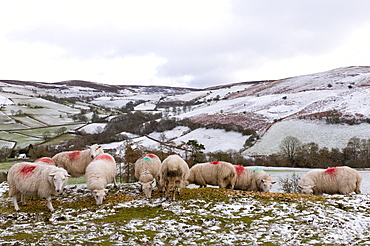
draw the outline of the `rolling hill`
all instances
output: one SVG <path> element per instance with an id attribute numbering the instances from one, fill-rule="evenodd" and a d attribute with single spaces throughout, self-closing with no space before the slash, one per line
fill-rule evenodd
<path id="1" fill-rule="evenodd" d="M 32 142 L 36 144 L 47 144 L 42 137 L 46 130 L 53 136 L 62 127 L 68 127 L 65 132 L 71 134 L 75 131 L 93 132 L 105 126 L 88 123 L 92 116 L 91 108 L 99 108 L 98 112 L 101 117 L 119 114 L 120 109 L 130 103 L 134 105 L 133 109 L 151 113 L 161 112 L 164 117 L 175 117 L 179 119 L 188 119 L 192 122 L 204 125 L 223 124 L 256 131 L 260 138 L 252 147 L 247 149 L 243 146 L 248 137 L 238 132 L 221 130 L 210 127 L 191 130 L 185 127 L 179 127 L 161 134 L 153 131 L 148 137 L 131 135 L 132 140 L 144 145 L 158 146 L 158 142 L 152 140 L 165 137 L 177 144 L 194 138 L 206 146 L 206 152 L 232 149 L 250 155 L 270 154 L 279 151 L 279 145 L 286 136 L 295 136 L 304 143 L 315 142 L 321 147 L 336 148 L 343 148 L 351 137 L 370 138 L 369 122 L 370 116 L 370 67 L 345 67 L 324 72 L 270 81 L 262 81 L 244 82 L 199 89 L 156 86 L 141 86 L 109 85 L 84 81 L 68 81 L 51 83 L 0 80 L 0 103 L 1 107 L 0 124 L 0 145 L 23 146 Z M 104 146 L 109 149 L 119 146 L 121 141 Z M 73 117 L 77 115 L 87 117 L 83 120 Z"/>

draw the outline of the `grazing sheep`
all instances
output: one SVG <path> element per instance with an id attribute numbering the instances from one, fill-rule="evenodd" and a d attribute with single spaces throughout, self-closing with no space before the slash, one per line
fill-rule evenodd
<path id="1" fill-rule="evenodd" d="M 47 202 L 47 206 L 52 213 L 54 209 L 51 202 L 51 195 L 58 195 L 62 193 L 65 186 L 67 184 L 69 175 L 65 169 L 49 165 L 42 165 L 25 162 L 15 164 L 11 167 L 9 171 L 7 180 L 9 185 L 9 196 L 13 198 L 14 207 L 16 211 L 19 211 L 17 200 L 20 195 L 23 205 L 25 205 L 25 197 L 30 196 L 38 196 L 41 198 L 46 198 Z"/>
<path id="2" fill-rule="evenodd" d="M 104 153 L 100 145 L 95 144 L 82 151 L 74 151 L 62 152 L 55 155 L 52 158 L 56 165 L 56 166 L 61 167 L 67 170 L 71 177 L 80 177 L 84 175 L 86 168 L 92 160 L 100 154 Z"/>
<path id="3" fill-rule="evenodd" d="M 151 195 L 153 187 L 152 185 L 154 181 L 155 178 L 158 186 L 158 173 L 160 169 L 161 165 L 161 161 L 158 156 L 157 156 L 153 154 L 147 154 L 139 158 L 135 163 L 135 177 L 139 180 L 141 188 L 147 198 L 151 198 Z"/>
<path id="4" fill-rule="evenodd" d="M 236 180 L 234 189 L 248 191 L 252 191 L 269 192 L 271 189 L 272 185 L 277 182 L 271 180 L 271 177 L 266 172 L 259 168 L 246 168 L 242 166 L 238 165 L 235 165 L 236 175 Z"/>
<path id="5" fill-rule="evenodd" d="M 299 187 L 302 193 L 307 194 L 311 194 L 319 195 L 324 193 L 329 194 L 348 194 L 352 192 L 359 194 L 361 193 L 360 186 L 362 179 L 361 175 L 356 170 L 346 166 L 337 167 L 329 168 L 325 170 L 318 170 L 320 169 L 310 171 L 303 176 L 299 182 Z"/>
<path id="6" fill-rule="evenodd" d="M 48 157 L 44 157 L 40 158 L 34 161 L 35 164 L 39 164 L 48 165 L 56 166 L 55 163 L 52 158 Z"/>
<path id="7" fill-rule="evenodd" d="M 86 177 L 87 187 L 91 192 L 96 201 L 96 205 L 101 205 L 103 201 L 106 191 L 109 191 L 106 188 L 107 184 L 113 181 L 115 177 L 117 172 L 116 167 L 116 163 L 114 159 L 111 155 L 107 154 L 100 154 L 87 166 L 85 175 Z"/>
<path id="8" fill-rule="evenodd" d="M 160 177 L 160 186 L 165 192 L 166 197 L 170 198 L 175 201 L 175 192 L 180 193 L 181 188 L 185 187 L 187 184 L 187 180 L 189 176 L 189 169 L 188 165 L 180 156 L 175 154 L 176 155 L 171 155 L 166 158 L 162 163 L 161 168 L 159 173 Z"/>
<path id="9" fill-rule="evenodd" d="M 190 170 L 190 175 L 187 181 L 191 184 L 196 184 L 201 186 L 199 187 L 205 187 L 208 185 L 206 184 L 218 186 L 221 188 L 226 188 L 233 189 L 235 184 L 236 178 L 236 171 L 233 164 L 222 161 L 216 161 L 214 162 L 202 163 L 194 165 Z"/>

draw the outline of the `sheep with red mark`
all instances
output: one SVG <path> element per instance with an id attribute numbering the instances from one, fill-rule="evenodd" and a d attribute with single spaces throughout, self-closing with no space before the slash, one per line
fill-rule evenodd
<path id="1" fill-rule="evenodd" d="M 174 154 L 169 156 L 164 160 L 163 160 L 159 174 L 160 178 L 159 179 L 160 185 L 165 193 L 166 197 L 171 198 L 169 199 L 175 200 L 176 193 L 180 193 L 181 188 L 185 187 L 187 184 L 187 180 L 189 176 L 189 168 L 187 163 L 178 155 Z"/>
<path id="2" fill-rule="evenodd" d="M 80 177 L 84 175 L 86 168 L 93 159 L 99 155 L 105 153 L 100 145 L 95 144 L 82 151 L 72 151 L 62 152 L 55 155 L 52 158 L 56 165 L 56 166 L 61 167 L 67 170 L 69 174 L 73 177 Z"/>
<path id="3" fill-rule="evenodd" d="M 352 168 L 346 166 L 337 167 L 329 168 L 325 170 L 318 169 L 310 171 L 303 176 L 299 182 L 299 187 L 302 193 L 306 194 L 315 195 L 320 195 L 324 193 L 329 194 L 348 194 L 354 192 L 357 194 L 361 194 L 360 187 L 362 178 L 359 172 Z"/>
<path id="4" fill-rule="evenodd" d="M 248 191 L 253 191 L 268 192 L 271 190 L 272 186 L 275 182 L 276 181 L 272 181 L 270 175 L 269 175 L 264 171 L 260 168 L 246 168 L 242 166 L 238 165 L 235 165 L 234 167 L 236 171 L 236 180 L 234 189 Z"/>
<path id="5" fill-rule="evenodd" d="M 69 175 L 65 169 L 49 165 L 42 165 L 25 162 L 21 162 L 13 165 L 9 170 L 7 179 L 9 187 L 9 196 L 12 197 L 16 212 L 20 210 L 18 204 L 18 197 L 21 197 L 21 201 L 25 206 L 25 197 L 33 196 L 32 197 L 38 196 L 47 200 L 47 207 L 52 213 L 54 209 L 51 202 L 51 195 L 58 195 L 62 193 L 65 186 L 67 184 Z"/>
<path id="6" fill-rule="evenodd" d="M 117 172 L 115 159 L 109 154 L 103 154 L 99 155 L 87 166 L 85 175 L 86 177 L 87 187 L 91 192 L 96 202 L 96 205 L 101 205 L 107 191 L 106 187 L 110 182 L 114 181 Z"/>
<path id="7" fill-rule="evenodd" d="M 35 164 L 39 164 L 48 165 L 56 166 L 54 160 L 52 158 L 48 157 L 44 157 L 40 158 L 34 161 Z"/>
<path id="8" fill-rule="evenodd" d="M 201 187 L 205 187 L 208 185 L 220 186 L 218 187 L 223 188 L 233 189 L 236 181 L 236 171 L 233 164 L 227 162 L 221 161 L 216 161 L 214 162 L 202 163 L 192 166 L 190 170 L 190 174 L 188 180 L 189 184 L 195 184 Z"/>
<path id="9" fill-rule="evenodd" d="M 158 186 L 159 177 L 158 179 L 158 173 L 160 169 L 161 165 L 161 161 L 157 155 L 153 154 L 146 154 L 138 159 L 135 163 L 135 176 L 139 181 L 141 189 L 144 193 L 147 198 L 151 198 L 151 194 L 153 189 L 153 183 L 155 179 L 156 181 Z"/>

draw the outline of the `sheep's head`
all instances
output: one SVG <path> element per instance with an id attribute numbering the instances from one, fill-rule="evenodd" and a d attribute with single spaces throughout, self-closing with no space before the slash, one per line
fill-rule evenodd
<path id="1" fill-rule="evenodd" d="M 93 190 L 92 193 L 93 196 L 96 201 L 96 205 L 101 205 L 104 199 L 105 195 L 108 190 L 106 189 L 102 189 L 100 190 Z"/>
<path id="2" fill-rule="evenodd" d="M 261 179 L 261 181 L 259 183 L 259 190 L 263 192 L 269 192 L 271 189 L 273 184 L 277 182 L 275 181 L 273 181 L 269 178 L 265 178 L 267 179 Z"/>
<path id="3" fill-rule="evenodd" d="M 95 145 L 93 145 L 89 147 L 90 151 L 91 158 L 93 159 L 99 155 L 104 153 L 103 148 L 102 149 L 101 145 L 93 144 Z"/>
<path id="4" fill-rule="evenodd" d="M 68 181 L 68 177 L 70 177 L 66 170 L 62 169 L 53 172 L 49 174 L 49 180 L 50 178 L 52 183 L 53 183 L 55 191 L 54 195 L 57 195 L 62 193 Z"/>
<path id="5" fill-rule="evenodd" d="M 155 180 L 147 182 L 142 182 L 140 183 L 141 187 L 142 190 L 147 198 L 151 198 L 151 195 L 153 187 L 152 185 L 154 181 Z"/>
<path id="6" fill-rule="evenodd" d="M 300 185 L 298 186 L 301 191 L 301 193 L 311 195 L 313 195 L 315 186 L 313 185 Z"/>

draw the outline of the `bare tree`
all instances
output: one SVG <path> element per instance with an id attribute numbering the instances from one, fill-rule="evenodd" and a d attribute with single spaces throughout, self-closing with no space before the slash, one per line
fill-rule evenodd
<path id="1" fill-rule="evenodd" d="M 298 138 L 290 136 L 286 136 L 282 141 L 279 147 L 281 152 L 293 166 L 296 166 L 297 162 L 297 154 L 300 149 L 302 145 L 301 141 Z"/>

